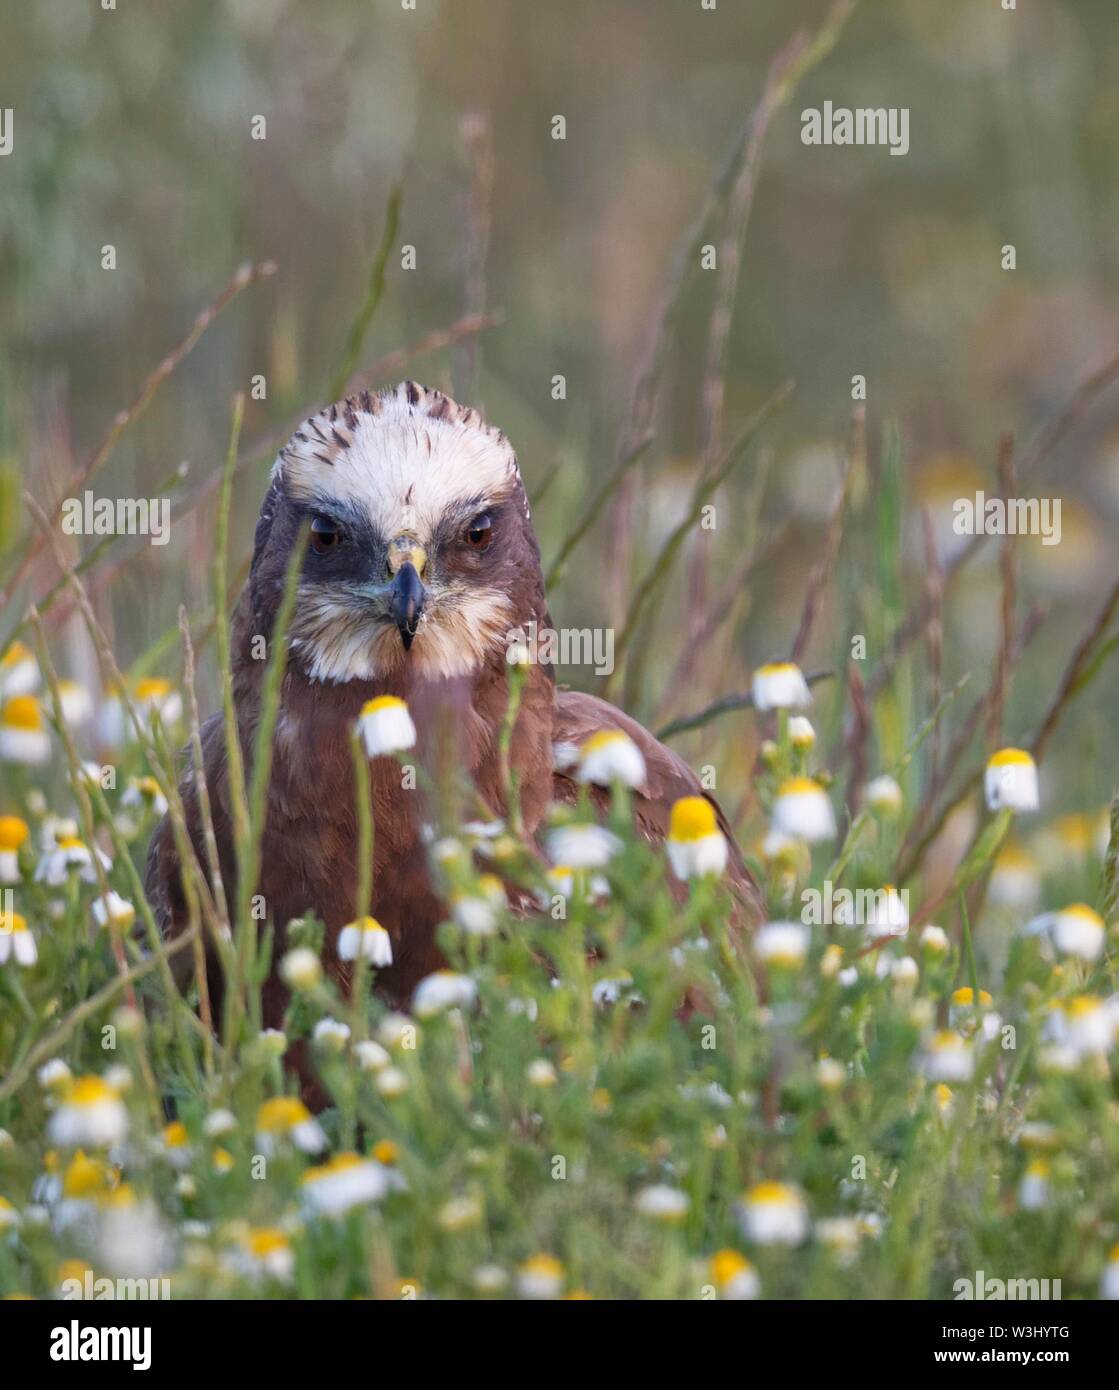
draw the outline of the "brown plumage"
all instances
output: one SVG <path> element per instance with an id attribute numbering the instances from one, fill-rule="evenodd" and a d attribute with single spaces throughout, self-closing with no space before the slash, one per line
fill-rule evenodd
<path id="1" fill-rule="evenodd" d="M 287 921 L 312 911 L 326 924 L 326 966 L 344 978 L 335 948 L 340 929 L 355 918 L 357 837 L 350 733 L 365 701 L 385 693 L 405 699 L 417 727 L 416 761 L 443 787 L 448 769 L 464 769 L 477 796 L 467 815 L 504 813 L 497 737 L 506 708 L 509 633 L 532 622 L 551 630 L 536 539 L 516 460 L 504 435 L 440 393 L 407 382 L 392 392 L 344 401 L 305 423 L 280 453 L 257 525 L 251 571 L 233 618 L 234 697 L 243 748 L 252 748 L 266 663 L 254 658 L 255 638 L 269 636 L 291 548 L 308 517 L 318 519 L 302 570 L 274 745 L 259 889 L 277 933 L 275 959 L 281 955 Z M 587 694 L 556 690 L 552 667 L 537 663 L 528 668 L 510 756 L 519 773 L 524 829 L 533 837 L 551 801 L 574 801 L 576 784 L 552 765 L 554 744 L 580 744 L 602 729 L 621 729 L 638 745 L 646 761 L 646 783 L 632 798 L 636 824 L 649 841 L 663 841 L 672 803 L 683 795 L 706 795 L 687 764 L 621 711 Z M 377 757 L 370 765 L 375 827 L 373 913 L 392 935 L 394 963 L 376 976 L 379 990 L 397 1006 L 407 1006 L 418 980 L 444 964 L 433 935 L 446 913 L 429 876 L 423 830 L 441 814 L 418 790 L 403 790 L 397 760 Z M 235 874 L 225 743 L 220 715 L 202 727 L 203 756 L 224 882 L 232 886 Z M 187 917 L 173 836 L 166 818 L 156 830 L 149 853 L 147 887 L 165 934 L 182 931 Z M 743 923 L 758 920 L 762 903 L 719 811 L 719 823 L 732 844 L 727 876 Z M 193 772 L 189 769 L 181 786 L 195 849 L 206 863 Z M 277 1026 L 286 1004 L 286 990 L 274 970 L 263 991 L 265 1024 Z"/>

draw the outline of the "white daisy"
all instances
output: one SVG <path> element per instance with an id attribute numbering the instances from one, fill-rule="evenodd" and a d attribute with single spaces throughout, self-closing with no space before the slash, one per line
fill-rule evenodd
<path id="1" fill-rule="evenodd" d="M 369 758 L 393 754 L 413 747 L 416 742 L 416 730 L 405 701 L 396 697 L 386 695 L 372 699 L 364 704 L 359 717 L 358 727 Z"/>

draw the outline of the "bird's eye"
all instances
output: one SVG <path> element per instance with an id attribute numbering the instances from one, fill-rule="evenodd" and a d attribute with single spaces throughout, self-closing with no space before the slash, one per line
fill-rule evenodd
<path id="1" fill-rule="evenodd" d="M 337 547 L 342 542 L 342 533 L 336 525 L 326 517 L 316 516 L 311 523 L 310 534 L 310 546 L 317 554 L 323 554 Z"/>
<path id="2" fill-rule="evenodd" d="M 473 519 L 465 533 L 465 539 L 470 546 L 478 550 L 485 550 L 490 544 L 492 537 L 492 517 L 487 513 L 483 513 Z"/>

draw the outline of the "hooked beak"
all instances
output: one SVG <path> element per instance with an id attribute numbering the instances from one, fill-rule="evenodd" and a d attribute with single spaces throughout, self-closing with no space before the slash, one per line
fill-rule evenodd
<path id="1" fill-rule="evenodd" d="M 409 561 L 405 561 L 396 570 L 390 592 L 390 611 L 392 619 L 398 629 L 405 651 L 410 650 L 422 612 L 426 591 L 415 566 Z"/>

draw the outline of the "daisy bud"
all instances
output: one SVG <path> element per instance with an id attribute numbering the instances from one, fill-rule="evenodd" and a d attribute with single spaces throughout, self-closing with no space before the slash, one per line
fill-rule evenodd
<path id="1" fill-rule="evenodd" d="M 641 1189 L 637 1194 L 634 1201 L 635 1208 L 640 1214 L 657 1221 L 671 1224 L 679 1222 L 685 1218 L 690 1206 L 690 1200 L 686 1193 L 665 1184 L 654 1184 Z"/>
<path id="2" fill-rule="evenodd" d="M 755 938 L 755 949 L 759 958 L 772 967 L 794 970 L 802 968 L 805 962 L 810 940 L 810 930 L 800 923 L 788 921 L 768 922 L 760 928 Z"/>
<path id="3" fill-rule="evenodd" d="M 800 668 L 793 662 L 776 662 L 761 666 L 754 673 L 752 684 L 752 696 L 755 709 L 762 711 L 780 708 L 806 708 L 811 702 L 811 694 Z"/>
<path id="4" fill-rule="evenodd" d="M 134 692 L 134 700 L 139 713 L 149 724 L 157 714 L 164 727 L 176 724 L 181 718 L 183 708 L 181 695 L 175 691 L 170 681 L 161 677 L 144 677 L 137 681 Z"/>
<path id="5" fill-rule="evenodd" d="M 882 775 L 871 780 L 864 789 L 864 800 L 871 810 L 883 818 L 893 818 L 902 810 L 903 796 L 900 786 L 892 776 Z"/>
<path id="6" fill-rule="evenodd" d="M 1100 1289 L 1100 1298 L 1111 1301 L 1119 1300 L 1119 1244 L 1116 1244 L 1111 1250 L 1101 1278 Z"/>
<path id="7" fill-rule="evenodd" d="M 557 1075 L 554 1066 L 550 1061 L 544 1058 L 539 1058 L 531 1062 L 526 1070 L 526 1077 L 531 1085 L 541 1088 L 548 1088 L 556 1085 Z"/>
<path id="8" fill-rule="evenodd" d="M 469 976 L 445 969 L 433 973 L 421 980 L 415 991 L 412 1003 L 413 1013 L 420 1018 L 427 1018 L 454 1008 L 468 1008 L 473 1005 L 477 996 L 477 986 Z"/>
<path id="9" fill-rule="evenodd" d="M 18 913 L 11 911 L 0 913 L 0 965 L 5 965 L 10 958 L 17 964 L 25 968 L 34 967 L 38 958 L 36 941 L 24 917 Z"/>
<path id="10" fill-rule="evenodd" d="M 584 742 L 580 749 L 577 779 L 581 782 L 607 787 L 616 782 L 630 788 L 637 788 L 644 783 L 646 772 L 644 759 L 636 744 L 623 731 L 607 730 L 596 733 Z"/>
<path id="11" fill-rule="evenodd" d="M 751 1262 L 738 1252 L 730 1249 L 721 1249 L 710 1258 L 709 1277 L 720 1299 L 731 1301 L 745 1301 L 755 1299 L 760 1291 L 760 1280 Z"/>
<path id="12" fill-rule="evenodd" d="M 110 923 L 116 929 L 126 933 L 135 921 L 135 909 L 133 905 L 111 889 L 107 896 L 96 899 L 92 905 L 92 915 L 97 926 L 103 928 Z"/>
<path id="13" fill-rule="evenodd" d="M 209 1138 L 217 1138 L 233 1132 L 237 1126 L 237 1122 L 233 1113 L 227 1109 L 218 1109 L 207 1114 L 202 1124 L 202 1130 L 204 1135 Z"/>
<path id="14" fill-rule="evenodd" d="M 291 988 L 301 992 L 311 991 L 320 983 L 322 976 L 321 962 L 316 954 L 308 948 L 300 947 L 287 952 L 281 961 L 280 972 L 283 979 Z"/>
<path id="15" fill-rule="evenodd" d="M 269 1155 L 276 1151 L 278 1141 L 284 1138 L 304 1153 L 317 1153 L 326 1147 L 326 1138 L 321 1128 L 302 1102 L 296 1097 L 281 1096 L 266 1101 L 259 1107 L 256 1122 L 256 1141 L 262 1153 Z"/>
<path id="16" fill-rule="evenodd" d="M 387 931 L 371 916 L 365 916 L 343 928 L 338 938 L 338 953 L 341 960 L 354 961 L 360 957 L 368 961 L 376 968 L 383 968 L 392 964 L 393 956 L 391 940 Z"/>
<path id="17" fill-rule="evenodd" d="M 343 1152 L 321 1165 L 310 1168 L 301 1177 L 301 1198 L 312 1213 L 333 1217 L 342 1216 L 354 1208 L 378 1201 L 388 1190 L 388 1180 L 381 1166 L 353 1152 Z"/>
<path id="18" fill-rule="evenodd" d="M 830 1092 L 839 1090 L 847 1081 L 847 1071 L 843 1064 L 832 1057 L 820 1057 L 816 1065 L 816 1080 L 823 1090 Z"/>
<path id="19" fill-rule="evenodd" d="M 327 1051 L 339 1054 L 344 1051 L 345 1047 L 351 1036 L 351 1031 L 348 1025 L 332 1018 L 323 1018 L 315 1024 L 312 1035 L 313 1041 Z"/>
<path id="20" fill-rule="evenodd" d="M 912 989 L 917 983 L 919 976 L 919 969 L 917 963 L 912 957 L 904 956 L 895 961 L 891 968 L 891 977 L 895 985 L 900 989 Z"/>
<path id="21" fill-rule="evenodd" d="M 971 1047 L 958 1032 L 945 1030 L 937 1033 L 928 1041 L 922 1059 L 922 1069 L 930 1080 L 938 1082 L 968 1082 L 974 1073 L 974 1059 Z"/>
<path id="22" fill-rule="evenodd" d="M 257 1035 L 256 1044 L 266 1056 L 281 1057 L 287 1049 L 288 1041 L 285 1033 L 280 1030 L 268 1028 L 263 1030 Z"/>
<path id="23" fill-rule="evenodd" d="M 942 955 L 948 952 L 950 944 L 946 933 L 938 926 L 931 924 L 922 929 L 919 940 L 924 951 L 931 955 Z"/>
<path id="24" fill-rule="evenodd" d="M 1078 903 L 1052 913 L 1049 928 L 1050 935 L 1058 951 L 1065 955 L 1070 955 L 1088 962 L 1098 960 L 1104 949 L 1106 932 L 1103 918 L 1086 904 Z"/>
<path id="25" fill-rule="evenodd" d="M 482 1204 L 476 1196 L 467 1195 L 454 1198 L 442 1205 L 437 1214 L 437 1222 L 443 1230 L 453 1234 L 475 1227 L 481 1222 L 483 1214 Z"/>
<path id="26" fill-rule="evenodd" d="M 374 1040 L 361 1040 L 354 1046 L 354 1054 L 362 1071 L 369 1071 L 374 1072 L 383 1070 L 391 1064 L 391 1057 L 387 1050 L 379 1043 Z"/>
<path id="27" fill-rule="evenodd" d="M 562 1291 L 565 1278 L 564 1265 L 557 1259 L 548 1253 L 538 1253 L 527 1260 L 518 1268 L 517 1287 L 522 1297 L 537 1300 L 557 1298 Z"/>
<path id="28" fill-rule="evenodd" d="M 987 762 L 984 783 L 986 801 L 989 810 L 996 811 L 1006 808 L 1018 812 L 1033 812 L 1039 808 L 1039 782 L 1036 764 L 1028 752 L 1015 748 L 1005 748 L 996 752 Z"/>
<path id="29" fill-rule="evenodd" d="M 78 726 L 84 723 L 91 717 L 93 710 L 93 702 L 89 691 L 77 681 L 62 678 L 58 683 L 58 691 L 63 719 L 68 726 Z"/>
<path id="30" fill-rule="evenodd" d="M 472 1273 L 472 1283 L 476 1291 L 482 1294 L 494 1294 L 499 1293 L 505 1289 L 508 1283 L 508 1274 L 500 1265 L 492 1263 L 477 1266 Z"/>
<path id="31" fill-rule="evenodd" d="M 681 880 L 710 875 L 721 875 L 725 870 L 728 854 L 728 843 L 718 826 L 714 805 L 704 796 L 688 796 L 677 800 L 672 806 L 666 848 L 673 873 Z"/>
<path id="32" fill-rule="evenodd" d="M 549 832 L 546 838 L 546 846 L 549 857 L 553 863 L 565 865 L 573 869 L 590 869 L 603 867 L 621 847 L 621 841 L 609 831 L 597 824 L 574 823 L 559 826 Z"/>
<path id="33" fill-rule="evenodd" d="M 49 1123 L 48 1132 L 52 1142 L 64 1147 L 108 1147 L 123 1141 L 128 1132 L 128 1113 L 117 1092 L 101 1078 L 94 1075 L 85 1075 L 77 1079 L 66 1089 L 61 1103 Z"/>
<path id="34" fill-rule="evenodd" d="M 398 1098 L 406 1093 L 409 1085 L 407 1076 L 401 1069 L 394 1066 L 390 1066 L 378 1072 L 376 1076 L 376 1087 L 379 1093 L 386 1099 L 394 1099 Z"/>
<path id="35" fill-rule="evenodd" d="M 27 765 L 40 765 L 50 760 L 50 741 L 41 707 L 34 695 L 24 694 L 10 697 L 0 707 L 0 760 Z"/>
<path id="36" fill-rule="evenodd" d="M 1115 1014 L 1094 995 L 1081 995 L 1068 1000 L 1064 1007 L 1066 1027 L 1064 1040 L 1082 1061 L 1085 1057 L 1103 1055 L 1109 1052 L 1114 1044 L 1117 1024 Z"/>
<path id="37" fill-rule="evenodd" d="M 19 883 L 20 878 L 19 861 L 19 851 L 29 836 L 29 828 L 26 822 L 17 815 L 0 816 L 0 885 Z"/>
<path id="38" fill-rule="evenodd" d="M 773 826 L 781 833 L 810 843 L 833 838 L 837 831 L 831 804 L 823 788 L 814 779 L 799 777 L 787 780 L 779 789 L 773 808 Z"/>
<path id="39" fill-rule="evenodd" d="M 497 932 L 501 913 L 506 904 L 505 889 L 500 879 L 490 873 L 479 877 L 472 892 L 459 892 L 452 895 L 451 906 L 452 914 L 457 924 L 469 935 L 482 936 L 492 936 Z"/>
<path id="40" fill-rule="evenodd" d="M 834 943 L 830 943 L 825 949 L 820 961 L 820 973 L 822 978 L 829 979 L 836 977 L 840 971 L 843 957 L 843 949 Z"/>
<path id="41" fill-rule="evenodd" d="M 6 697 L 30 694 L 39 688 L 41 676 L 34 654 L 23 642 L 13 641 L 0 659 L 0 696 Z"/>
<path id="42" fill-rule="evenodd" d="M 270 1227 L 247 1228 L 242 1238 L 239 1249 L 231 1261 L 234 1268 L 251 1278 L 268 1278 L 283 1282 L 289 1282 L 294 1272 L 295 1257 L 289 1239 L 281 1229 Z"/>
<path id="43" fill-rule="evenodd" d="M 54 1058 L 40 1067 L 37 1073 L 38 1084 L 44 1089 L 63 1093 L 73 1078 L 69 1067 L 62 1059 Z"/>
<path id="44" fill-rule="evenodd" d="M 808 1233 L 809 1221 L 807 1209 L 800 1191 L 794 1186 L 774 1181 L 765 1181 L 757 1184 L 748 1190 L 738 1208 L 738 1216 L 746 1239 L 760 1245 L 799 1245 Z"/>
<path id="45" fill-rule="evenodd" d="M 1041 877 L 1035 860 L 1023 850 L 1013 845 L 1007 845 L 996 854 L 989 882 L 988 896 L 992 905 L 1017 909 L 1029 909 L 1035 904 L 1040 894 Z"/>
<path id="46" fill-rule="evenodd" d="M 1028 1164 L 1018 1190 L 1018 1200 L 1020 1208 L 1027 1211 L 1036 1211 L 1044 1209 L 1048 1204 L 1050 1187 L 1049 1182 L 1050 1164 L 1045 1159 L 1034 1159 Z"/>
<path id="47" fill-rule="evenodd" d="M 370 758 L 393 754 L 413 747 L 416 742 L 416 730 L 405 702 L 397 697 L 385 695 L 372 699 L 363 705 L 358 722 L 358 728 Z"/>
<path id="48" fill-rule="evenodd" d="M 788 723 L 788 730 L 791 743 L 794 748 L 801 750 L 807 750 L 814 746 L 816 739 L 816 733 L 809 719 L 803 716 L 791 716 Z"/>

